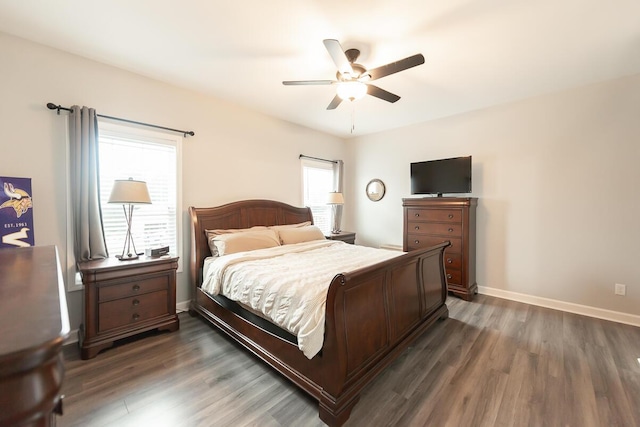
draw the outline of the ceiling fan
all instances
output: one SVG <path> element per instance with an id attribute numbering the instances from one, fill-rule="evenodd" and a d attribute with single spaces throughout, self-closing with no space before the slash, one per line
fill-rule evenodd
<path id="1" fill-rule="evenodd" d="M 337 39 L 325 39 L 323 42 L 332 59 L 337 67 L 336 80 L 283 81 L 283 85 L 328 85 L 337 84 L 336 94 L 326 110 L 334 110 L 344 99 L 356 100 L 367 94 L 392 103 L 399 101 L 401 97 L 369 83 L 369 82 L 422 64 L 426 61 L 422 54 L 418 54 L 375 68 L 368 70 L 362 65 L 355 63 L 360 54 L 359 49 L 348 49 L 344 51 Z"/>

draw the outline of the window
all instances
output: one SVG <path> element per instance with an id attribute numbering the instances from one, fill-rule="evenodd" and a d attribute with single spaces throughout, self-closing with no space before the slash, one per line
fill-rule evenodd
<path id="1" fill-rule="evenodd" d="M 122 204 L 109 204 L 108 201 L 115 179 L 132 179 L 146 181 L 152 204 L 135 206 L 131 225 L 133 238 L 138 254 L 149 248 L 169 245 L 171 253 L 178 255 L 182 260 L 181 223 L 180 207 L 181 147 L 182 137 L 168 134 L 99 122 L 100 189 L 101 207 L 107 248 L 111 257 L 122 253 L 127 227 Z"/>
<path id="2" fill-rule="evenodd" d="M 310 207 L 314 218 L 314 224 L 320 228 L 324 233 L 328 235 L 331 229 L 331 206 L 327 204 L 328 193 L 334 191 L 334 172 L 332 163 L 302 159 L 303 193 L 303 202 L 304 206 Z"/>

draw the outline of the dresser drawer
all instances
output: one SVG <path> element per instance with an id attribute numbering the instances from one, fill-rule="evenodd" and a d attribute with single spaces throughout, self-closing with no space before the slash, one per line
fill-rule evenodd
<path id="1" fill-rule="evenodd" d="M 445 252 L 444 263 L 447 270 L 452 269 L 461 269 L 462 265 L 462 257 L 460 253 L 454 253 L 448 248 Z"/>
<path id="2" fill-rule="evenodd" d="M 421 248 L 425 248 L 439 244 L 443 242 L 450 241 L 451 245 L 446 251 L 446 253 L 460 253 L 462 246 L 462 239 L 457 237 L 450 237 L 452 238 L 437 236 L 414 234 L 408 234 L 407 247 L 409 251 Z"/>
<path id="3" fill-rule="evenodd" d="M 133 297 L 111 301 L 99 304 L 99 309 L 98 328 L 99 332 L 119 327 L 133 324 L 165 314 L 169 312 L 167 304 L 167 291 L 163 290 Z"/>
<path id="4" fill-rule="evenodd" d="M 436 223 L 422 222 L 410 221 L 408 224 L 408 232 L 412 234 L 424 234 L 441 235 L 458 237 L 462 237 L 462 224 L 458 223 Z"/>
<path id="5" fill-rule="evenodd" d="M 458 209 L 430 209 L 408 208 L 407 211 L 407 221 L 424 221 L 447 222 L 455 222 L 462 223 L 462 210 Z"/>
<path id="6" fill-rule="evenodd" d="M 450 284 L 460 285 L 461 283 L 461 271 L 459 270 L 446 268 L 446 272 L 447 282 Z"/>
<path id="7" fill-rule="evenodd" d="M 98 285 L 98 301 L 103 302 L 121 298 L 124 298 L 156 291 L 168 289 L 169 285 L 169 275 L 163 275 L 147 278 L 142 277 L 142 278 L 125 283 L 109 285 L 103 284 Z"/>

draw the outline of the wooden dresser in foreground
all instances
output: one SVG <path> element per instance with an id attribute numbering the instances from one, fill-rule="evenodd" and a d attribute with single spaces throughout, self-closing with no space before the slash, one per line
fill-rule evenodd
<path id="1" fill-rule="evenodd" d="M 62 346 L 70 330 L 65 291 L 56 248 L 52 246 L 0 249 L 0 426 L 55 426 L 55 413 L 62 414 L 62 398 L 60 393 L 64 372 Z"/>
<path id="2" fill-rule="evenodd" d="M 406 251 L 427 247 L 446 241 L 451 241 L 451 246 L 445 252 L 445 264 L 449 291 L 466 300 L 471 300 L 477 291 L 477 287 L 475 271 L 476 265 L 476 214 L 477 198 L 435 197 L 431 198 L 411 198 L 403 199 L 404 219 L 403 248 Z"/>
<path id="3" fill-rule="evenodd" d="M 85 262 L 79 265 L 84 287 L 84 322 L 79 331 L 79 337 L 82 359 L 88 359 L 96 356 L 98 352 L 112 346 L 114 341 L 154 329 L 176 331 L 179 327 L 179 320 L 176 314 L 176 272 L 178 264 L 178 257 L 168 257 L 156 258 L 142 257 L 136 260 L 122 261 L 115 258 Z"/>

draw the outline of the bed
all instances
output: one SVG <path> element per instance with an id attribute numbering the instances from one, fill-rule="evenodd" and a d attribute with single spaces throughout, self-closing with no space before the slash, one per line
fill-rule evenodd
<path id="1" fill-rule="evenodd" d="M 209 208 L 189 207 L 192 232 L 190 270 L 194 288 L 189 313 L 201 316 L 279 372 L 319 402 L 319 415 L 322 421 L 331 426 L 340 426 L 346 422 L 364 387 L 418 337 L 439 320 L 449 317 L 446 303 L 447 290 L 444 266 L 444 251 L 448 243 L 403 254 L 372 265 L 347 272 L 337 271 L 331 280 L 326 295 L 326 310 L 324 314 L 324 338 L 320 352 L 310 359 L 301 352 L 294 335 L 264 319 L 242 305 L 218 295 L 213 295 L 203 290 L 203 266 L 211 254 L 206 230 L 227 229 L 245 229 L 257 226 L 275 226 L 313 221 L 311 210 L 269 200 L 246 200 Z"/>

